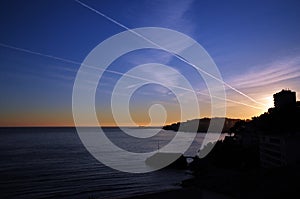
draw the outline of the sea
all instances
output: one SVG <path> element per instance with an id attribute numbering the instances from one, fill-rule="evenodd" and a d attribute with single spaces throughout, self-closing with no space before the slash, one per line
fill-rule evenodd
<path id="1" fill-rule="evenodd" d="M 111 168 L 103 164 L 94 158 L 87 150 L 81 141 L 77 133 L 76 128 L 67 127 L 61 128 L 37 128 L 28 128 L 0 128 L 0 198 L 7 199 L 40 199 L 61 198 L 66 199 L 119 198 L 123 198 L 168 190 L 180 188 L 181 181 L 192 177 L 189 171 L 184 170 L 166 169 L 145 173 L 131 173 L 119 171 Z M 103 128 L 108 138 L 118 145 L 123 148 L 127 146 L 132 150 L 139 152 L 150 151 L 162 147 L 175 137 L 176 132 L 157 129 L 137 128 L 127 128 L 126 131 L 133 131 L 145 134 L 145 138 L 133 139 L 125 133 L 120 128 Z M 204 133 L 198 133 L 191 146 L 184 154 L 190 156 L 195 156 L 197 151 L 200 147 L 205 135 Z M 146 138 L 148 133 L 154 130 L 159 132 L 157 135 Z M 89 128 L 88 131 L 93 131 L 93 128 Z M 123 165 L 127 162 L 121 162 Z M 225 136 L 221 135 L 220 139 Z"/>

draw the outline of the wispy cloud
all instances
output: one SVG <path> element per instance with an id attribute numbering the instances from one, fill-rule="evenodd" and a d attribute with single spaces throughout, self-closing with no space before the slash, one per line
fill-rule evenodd
<path id="1" fill-rule="evenodd" d="M 151 1 L 147 2 L 149 8 L 149 12 L 152 15 L 147 18 L 148 17 L 144 17 L 140 18 L 139 23 L 140 25 L 144 25 L 148 26 L 151 25 L 153 26 L 170 28 L 177 30 L 184 30 L 185 33 L 189 33 L 193 31 L 194 31 L 194 26 L 191 21 L 186 19 L 184 16 L 189 10 L 193 5 L 194 0 L 181 0 L 177 1 L 169 0 L 165 1 L 153 0 L 155 1 Z M 154 22 L 155 24 L 152 23 Z"/>
<path id="2" fill-rule="evenodd" d="M 138 79 L 133 79 L 129 78 L 130 82 L 126 82 L 126 84 L 128 83 L 124 92 L 126 92 L 126 89 L 131 89 L 134 87 L 138 87 L 142 85 L 143 84 L 150 84 L 152 83 L 162 85 L 153 87 L 153 92 L 168 95 L 169 91 L 167 88 L 179 87 L 180 86 L 182 82 L 180 73 L 175 70 L 163 65 L 154 63 L 147 63 L 149 64 L 142 65 L 135 68 L 128 72 L 127 75 L 132 76 L 136 76 L 140 78 Z"/>
<path id="3" fill-rule="evenodd" d="M 228 82 L 237 89 L 241 90 L 248 95 L 265 105 L 264 109 L 265 111 L 269 108 L 273 106 L 273 100 L 272 95 L 282 89 L 290 88 L 298 93 L 300 92 L 299 84 L 300 86 L 300 56 L 296 57 L 291 57 L 278 60 L 268 64 L 261 65 L 255 66 L 241 75 L 233 76 Z M 251 105 L 252 103 L 238 94 L 228 88 L 226 91 L 228 100 L 230 99 Z M 234 107 L 238 104 L 229 104 L 229 107 Z"/>
<path id="4" fill-rule="evenodd" d="M 254 66 L 250 69 L 246 71 L 242 74 L 233 76 L 229 79 L 225 81 L 232 86 L 237 89 L 241 91 L 262 104 L 257 104 L 245 97 L 236 92 L 230 88 L 226 87 L 226 97 L 228 113 L 232 115 L 233 111 L 235 115 L 239 107 L 244 109 L 244 108 L 248 107 L 249 114 L 245 113 L 240 117 L 244 117 L 248 118 L 252 115 L 256 115 L 261 113 L 261 111 L 267 111 L 267 109 L 273 106 L 273 94 L 283 89 L 288 88 L 300 93 L 300 55 L 295 57 L 290 57 L 275 61 L 267 64 Z M 198 97 L 200 103 L 210 103 L 210 97 L 207 88 L 199 88 Z"/>
<path id="5" fill-rule="evenodd" d="M 300 57 L 294 57 L 296 58 L 291 58 L 282 60 L 269 64 L 266 65 L 253 67 L 252 69 L 244 74 L 237 77 L 232 77 L 234 78 L 230 80 L 230 84 L 240 89 L 251 89 L 251 88 L 267 86 L 272 84 L 273 85 L 280 82 L 300 77 Z"/>
<path id="6" fill-rule="evenodd" d="M 145 18 L 145 12 L 141 13 L 140 10 L 135 10 L 134 14 L 136 27 L 159 27 L 168 28 L 182 32 L 188 35 L 193 35 L 196 25 L 193 21 L 187 19 L 184 16 L 189 10 L 193 5 L 194 0 L 186 0 L 174 1 L 170 0 L 164 1 L 155 0 L 153 1 L 147 1 L 145 6 L 147 6 L 147 12 L 152 14 Z M 177 38 L 172 38 L 168 37 L 160 38 L 158 34 L 158 40 L 162 40 L 165 42 L 169 41 L 168 46 L 172 49 L 177 49 L 178 52 L 186 48 L 191 45 L 187 40 L 180 40 Z M 134 59 L 128 59 L 128 62 L 135 64 L 148 63 L 153 62 L 153 56 L 139 54 L 139 56 Z M 175 56 L 168 52 L 166 53 L 161 53 L 155 57 L 155 61 L 166 64 L 170 62 Z"/>

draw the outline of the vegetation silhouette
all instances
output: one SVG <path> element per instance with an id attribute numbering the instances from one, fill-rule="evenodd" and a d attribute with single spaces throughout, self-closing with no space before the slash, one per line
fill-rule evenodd
<path id="1" fill-rule="evenodd" d="M 181 184 L 185 187 L 197 187 L 227 194 L 239 198 L 287 198 L 299 194 L 300 185 L 297 182 L 300 176 L 300 155 L 296 152 L 300 150 L 300 145 L 296 143 L 300 140 L 300 125 L 299 121 L 300 115 L 300 102 L 296 102 L 295 92 L 288 90 L 284 90 L 273 95 L 275 106 L 259 116 L 254 117 L 250 120 L 238 120 L 228 129 L 226 129 L 229 136 L 226 136 L 224 140 L 217 141 L 216 143 L 210 143 L 199 151 L 193 162 L 189 164 L 189 168 L 193 171 L 195 178 L 187 180 Z M 263 146 L 266 142 L 271 147 L 275 147 L 285 144 L 281 149 L 287 157 L 292 157 L 295 161 L 290 164 L 286 164 L 267 168 L 262 164 L 263 155 L 265 152 Z M 292 139 L 296 144 L 292 146 L 290 151 L 283 151 L 288 147 L 288 140 Z M 210 149 L 212 144 L 215 144 L 213 149 L 208 155 L 201 159 L 202 154 L 207 154 L 206 149 Z M 277 142 L 272 145 L 268 143 L 263 139 L 270 138 Z M 278 138 L 278 143 L 275 139 Z"/>
<path id="2" fill-rule="evenodd" d="M 180 131 L 187 132 L 207 132 L 210 124 L 211 118 L 200 118 L 202 119 L 197 119 L 189 120 L 185 122 L 179 122 L 170 124 L 163 127 L 164 130 L 169 130 L 178 131 L 180 128 Z M 235 123 L 239 121 L 240 121 L 240 119 L 222 118 L 212 118 L 215 120 L 221 120 L 225 119 L 224 126 L 222 132 L 229 132 L 229 129 L 234 126 Z"/>

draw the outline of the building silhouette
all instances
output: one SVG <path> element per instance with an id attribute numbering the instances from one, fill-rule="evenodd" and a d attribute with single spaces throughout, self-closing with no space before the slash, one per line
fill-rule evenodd
<path id="1" fill-rule="evenodd" d="M 299 134 L 295 134 L 287 132 L 284 132 L 284 134 L 266 135 L 261 135 L 260 138 L 260 146 L 259 144 L 260 152 L 260 156 L 261 166 L 265 168 L 270 168 L 287 166 L 292 165 L 299 163 L 300 159 L 300 155 L 299 144 L 300 138 Z"/>
<path id="2" fill-rule="evenodd" d="M 299 148 L 300 138 L 298 128 L 290 128 L 290 126 L 296 126 L 295 122 L 296 122 L 295 118 L 299 117 L 298 108 L 299 102 L 296 101 L 296 92 L 289 90 L 284 90 L 283 90 L 273 95 L 274 101 L 275 110 L 277 110 L 277 113 L 273 111 L 269 112 L 269 116 L 268 116 L 271 121 L 268 125 L 278 125 L 280 122 L 284 128 L 279 128 L 279 131 L 274 129 L 269 132 L 261 132 L 259 138 L 259 146 L 261 166 L 266 168 L 287 166 L 295 164 L 300 162 L 300 152 Z M 277 114 L 277 117 L 281 120 L 274 120 L 275 114 Z"/>
<path id="3" fill-rule="evenodd" d="M 292 90 L 284 90 L 283 88 L 283 90 L 273 95 L 274 101 L 274 105 L 276 109 L 282 109 L 291 107 L 295 107 L 296 105 L 296 92 L 290 91 Z"/>

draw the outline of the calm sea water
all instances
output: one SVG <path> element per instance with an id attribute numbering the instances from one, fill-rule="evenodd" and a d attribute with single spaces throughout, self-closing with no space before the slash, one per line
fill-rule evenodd
<path id="1" fill-rule="evenodd" d="M 141 174 L 124 173 L 105 166 L 92 157 L 87 151 L 81 142 L 76 132 L 76 128 L 0 128 L 0 198 L 16 198 L 20 199 L 25 198 L 75 198 L 88 199 L 89 197 L 102 198 L 122 198 L 135 195 L 156 192 L 169 189 L 179 188 L 179 184 L 182 180 L 191 177 L 186 171 L 170 170 L 162 170 L 149 173 Z M 157 148 L 158 139 L 161 145 L 165 144 L 174 137 L 175 132 L 169 131 L 163 131 L 157 135 L 146 140 L 144 139 L 134 140 L 116 128 L 107 128 L 106 133 L 111 140 L 121 147 L 130 147 L 127 149 L 139 152 L 150 151 Z M 198 134 L 195 140 L 187 153 L 189 155 L 195 155 L 196 150 L 200 147 L 204 134 Z M 147 133 L 147 129 L 132 129 L 143 133 Z"/>

